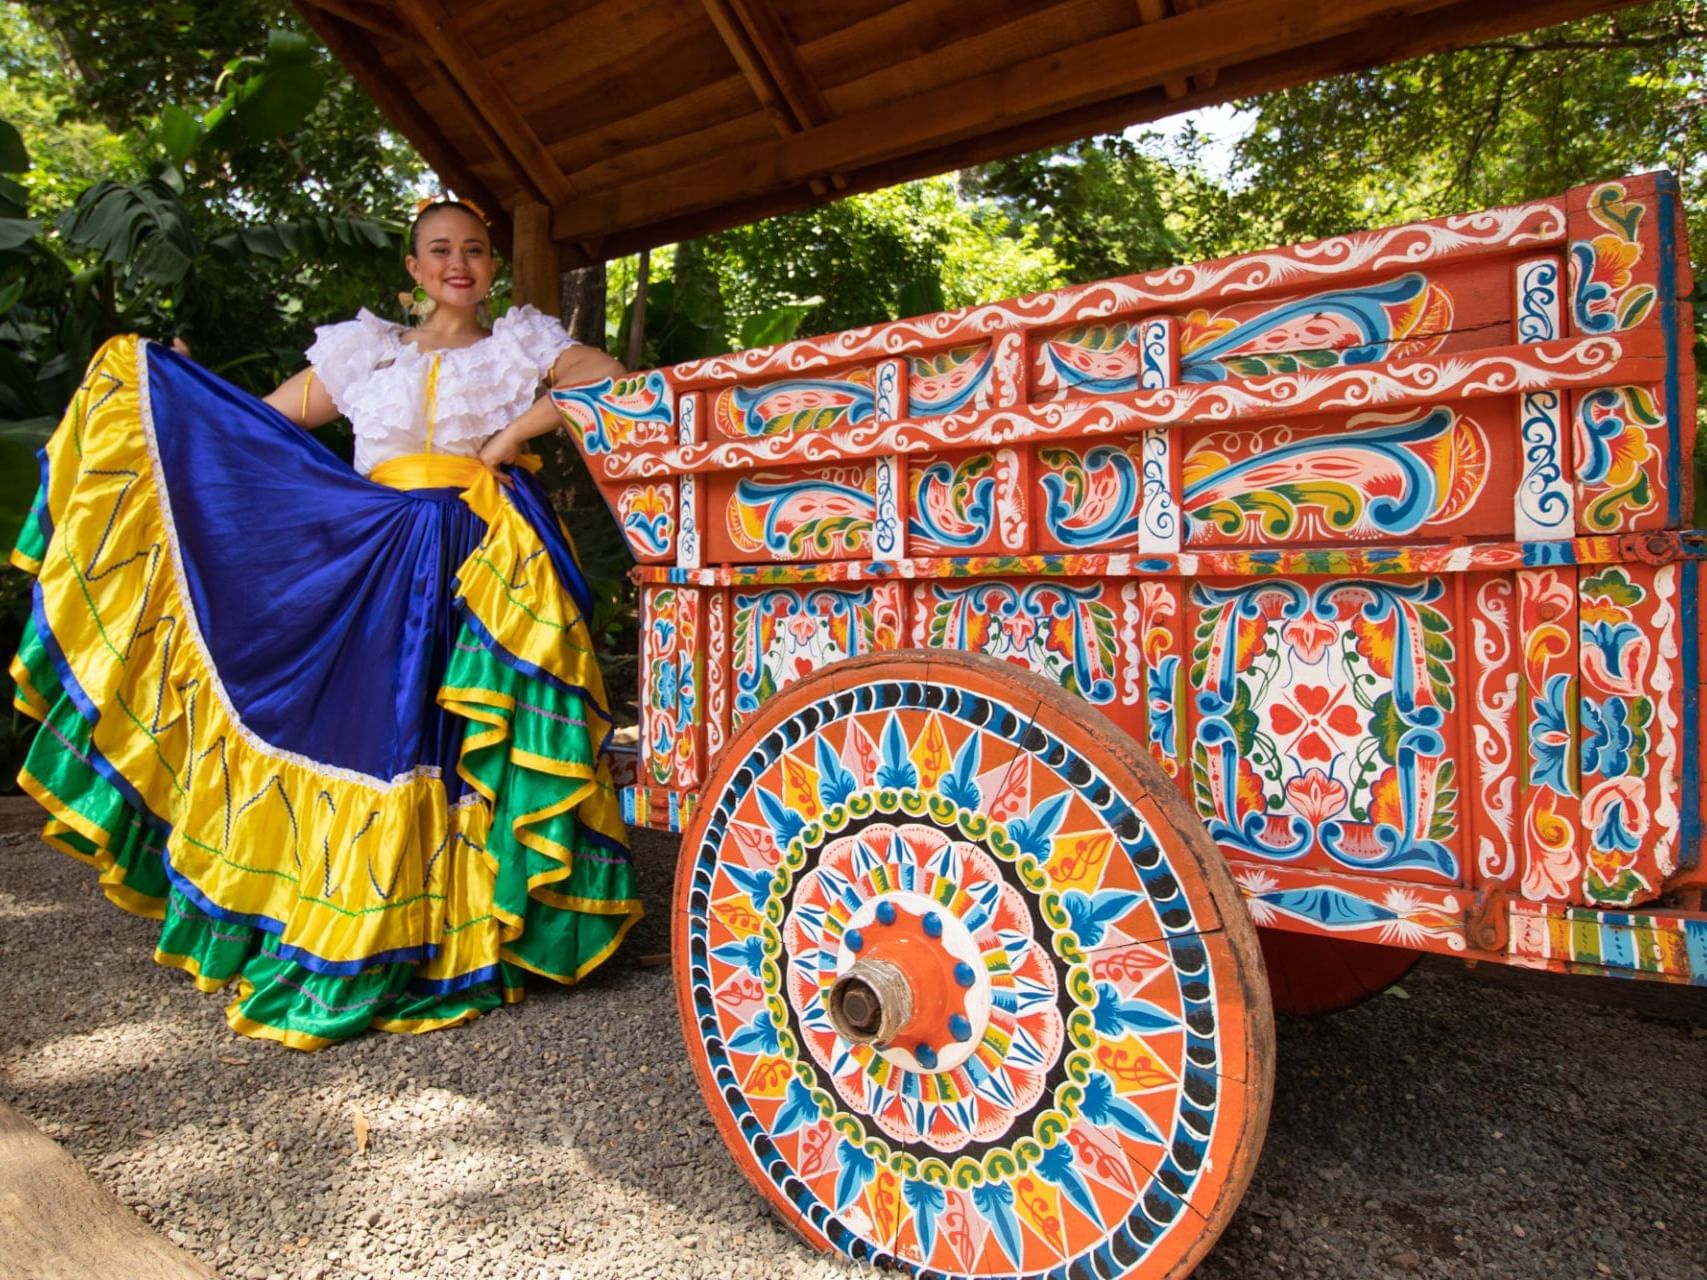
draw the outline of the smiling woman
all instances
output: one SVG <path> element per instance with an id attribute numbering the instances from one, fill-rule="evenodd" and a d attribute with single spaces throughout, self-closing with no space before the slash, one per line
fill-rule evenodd
<path id="1" fill-rule="evenodd" d="M 13 668 L 21 708 L 42 722 L 19 782 L 50 810 L 49 841 L 100 869 L 102 887 L 118 905 L 163 921 L 155 957 L 210 991 L 238 983 L 226 1015 L 234 1030 L 312 1049 L 368 1028 L 416 1032 L 455 1024 L 522 995 L 526 972 L 572 983 L 608 957 L 639 913 L 626 837 L 602 753 L 612 721 L 586 625 L 592 602 L 571 545 L 521 449 L 557 421 L 543 387 L 619 374 L 614 360 L 571 341 L 556 320 L 524 306 L 482 323 L 495 268 L 488 229 L 475 207 L 442 199 L 419 209 L 411 227 L 412 329 L 363 313 L 319 330 L 305 368 L 260 403 L 177 354 L 129 337 L 101 349 L 44 456 L 42 489 L 13 560 L 38 576 L 34 612 Z M 354 472 L 304 431 L 342 413 L 355 427 Z"/>

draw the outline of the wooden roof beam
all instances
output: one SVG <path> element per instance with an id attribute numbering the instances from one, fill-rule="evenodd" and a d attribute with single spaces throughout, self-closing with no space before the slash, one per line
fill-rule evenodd
<path id="1" fill-rule="evenodd" d="M 489 127 L 518 176 L 520 186 L 537 189 L 553 207 L 563 206 L 576 194 L 573 185 L 551 157 L 543 143 L 502 88 L 483 68 L 455 23 L 451 10 L 440 0 L 397 0 L 397 7 L 461 89 L 474 114 Z"/>
<path id="2" fill-rule="evenodd" d="M 1151 25 L 1161 22 L 1169 15 L 1168 0 L 1136 0 L 1142 25 Z M 1179 99 L 1184 97 L 1187 91 L 1187 80 L 1183 77 L 1173 77 L 1164 81 L 1163 86 L 1166 96 L 1170 99 Z"/>
<path id="3" fill-rule="evenodd" d="M 722 155 L 711 155 L 663 174 L 611 191 L 585 193 L 572 206 L 559 206 L 552 230 L 559 240 L 596 236 L 716 206 L 729 188 L 732 166 L 746 174 L 745 189 L 752 196 L 822 175 L 871 166 L 919 150 L 1017 126 L 1029 120 L 1193 74 L 1356 31 L 1372 20 L 1419 14 L 1449 6 L 1454 0 L 1223 0 L 1219 4 L 1113 34 L 1081 46 L 1044 55 L 839 118 L 822 126 Z"/>
<path id="4" fill-rule="evenodd" d="M 1200 92 L 1206 92 L 1214 88 L 1218 73 L 1217 68 L 1212 68 L 1195 74 L 1190 77 L 1191 88 Z M 1171 0 L 1173 11 L 1177 14 L 1192 11 L 1213 0 Z"/>
<path id="5" fill-rule="evenodd" d="M 791 135 L 830 121 L 833 115 L 774 14 L 762 0 L 702 0 L 703 7 L 722 41 L 780 134 Z M 839 190 L 847 184 L 839 175 L 831 175 L 828 185 L 821 177 L 809 178 L 808 185 L 815 195 L 824 196 L 832 185 Z"/>
<path id="6" fill-rule="evenodd" d="M 332 53 L 350 72 L 360 86 L 418 150 L 422 158 L 457 191 L 482 205 L 492 222 L 493 237 L 503 249 L 510 244 L 510 227 L 504 205 L 445 139 L 438 126 L 396 79 L 371 70 L 379 61 L 361 27 L 320 7 L 303 7 L 300 12 Z"/>
<path id="7" fill-rule="evenodd" d="M 302 3 L 341 19 L 374 35 L 395 43 L 411 43 L 406 35 L 386 14 L 361 0 L 302 0 Z"/>
<path id="8" fill-rule="evenodd" d="M 768 0 L 714 0 L 728 6 L 739 21 L 785 101 L 803 129 L 825 125 L 833 119 L 833 111 L 811 76 Z"/>
<path id="9" fill-rule="evenodd" d="M 1254 96 L 1315 79 L 1458 48 L 1632 4 L 1640 0 L 1511 0 L 1495 7 L 1482 0 L 1452 0 L 1446 8 L 1393 18 L 1370 26 L 1348 39 L 1331 37 L 1301 41 L 1226 67 L 1211 90 L 1190 92 L 1184 102 L 1166 98 L 1157 79 L 1145 87 L 992 130 L 964 140 L 946 141 L 874 164 L 849 167 L 850 188 L 861 192 L 922 176 L 1058 144 L 1236 98 Z M 787 191 L 749 185 L 741 198 L 723 201 L 712 212 L 666 209 L 658 218 L 608 223 L 607 253 L 616 255 L 711 232 L 800 207 Z"/>

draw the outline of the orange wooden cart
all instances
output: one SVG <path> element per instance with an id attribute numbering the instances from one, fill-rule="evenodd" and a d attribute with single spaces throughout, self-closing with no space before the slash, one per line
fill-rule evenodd
<path id="1" fill-rule="evenodd" d="M 1671 176 L 1649 173 L 1526 204 L 1103 282 L 687 364 L 555 393 L 558 405 L 636 556 L 643 609 L 641 749 L 622 793 L 630 822 L 684 833 L 676 896 L 676 975 L 684 1038 L 727 1146 L 755 1183 L 813 1243 L 932 1276 L 1179 1276 L 1191 1271 L 1238 1205 L 1265 1131 L 1274 1071 L 1271 1008 L 1325 1011 L 1382 989 L 1422 953 L 1573 971 L 1707 983 L 1707 917 L 1701 899 L 1700 537 L 1685 530 L 1695 412 L 1682 221 Z"/>

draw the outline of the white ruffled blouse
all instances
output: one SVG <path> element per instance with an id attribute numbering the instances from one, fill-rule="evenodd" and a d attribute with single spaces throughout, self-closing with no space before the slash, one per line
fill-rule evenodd
<path id="1" fill-rule="evenodd" d="M 354 469 L 363 476 L 388 458 L 426 451 L 428 435 L 427 390 L 433 356 L 440 357 L 432 424 L 432 452 L 472 456 L 488 438 L 529 408 L 562 351 L 575 343 L 557 320 L 523 304 L 498 317 L 489 336 L 467 347 L 438 351 L 424 350 L 401 338 L 407 329 L 362 310 L 355 319 L 321 327 L 306 354 L 314 372 L 340 411 L 351 421 L 355 436 Z"/>

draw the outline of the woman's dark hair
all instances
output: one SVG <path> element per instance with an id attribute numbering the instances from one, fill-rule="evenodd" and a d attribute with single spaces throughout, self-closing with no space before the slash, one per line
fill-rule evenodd
<path id="1" fill-rule="evenodd" d="M 480 210 L 463 201 L 452 199 L 443 199 L 423 206 L 416 211 L 408 226 L 406 238 L 410 253 L 419 256 L 418 232 L 419 226 L 425 217 L 442 210 L 451 209 L 463 211 L 474 218 L 490 231 L 489 225 L 485 216 Z"/>

